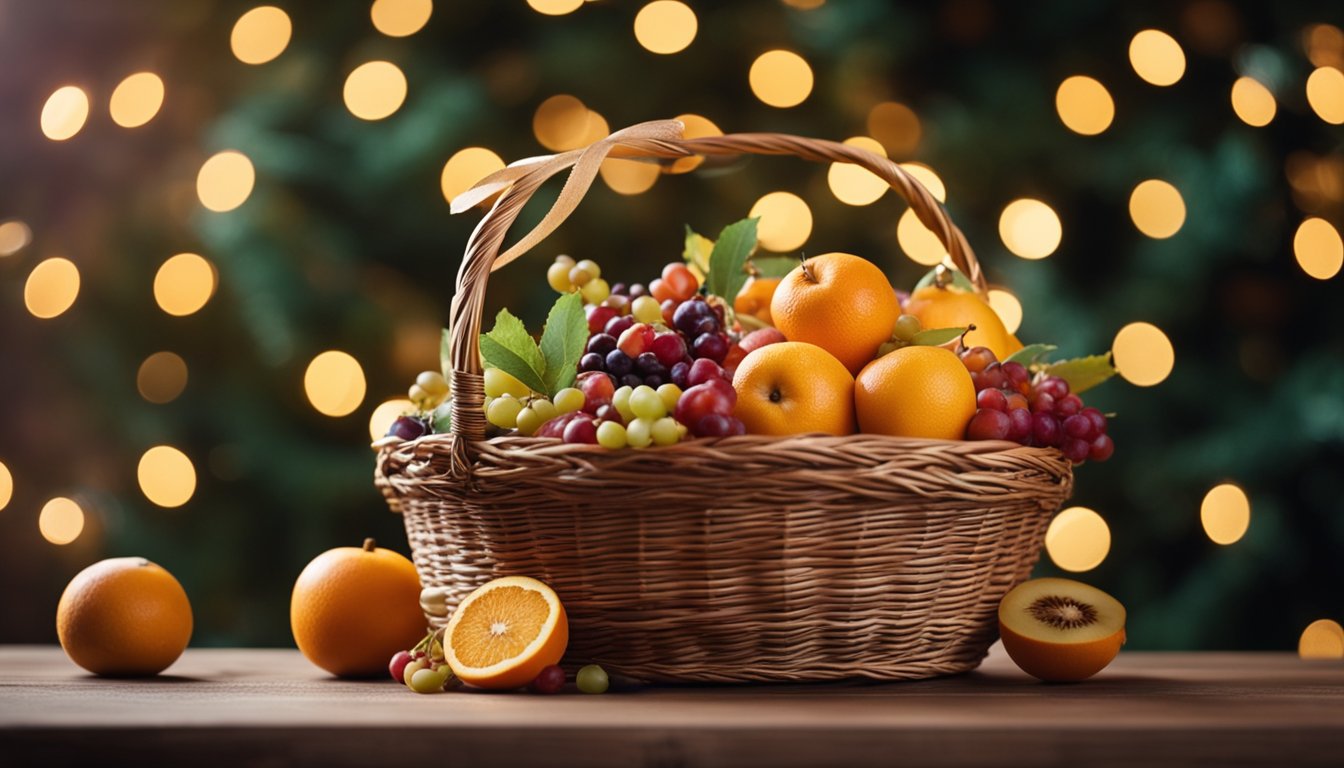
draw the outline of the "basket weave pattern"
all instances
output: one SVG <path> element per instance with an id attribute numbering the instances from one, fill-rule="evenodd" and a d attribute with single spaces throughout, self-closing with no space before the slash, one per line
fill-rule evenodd
<path id="1" fill-rule="evenodd" d="M 550 583 L 564 602 L 572 626 L 566 664 L 599 663 L 614 673 L 649 681 L 819 680 L 858 677 L 910 680 L 974 669 L 995 637 L 997 601 L 1030 574 L 1049 518 L 1072 491 L 1071 467 L 1059 452 L 1002 442 L 925 441 L 871 435 L 770 437 L 749 435 L 648 449 L 615 451 L 539 438 L 485 438 L 477 341 L 484 290 L 490 272 L 528 250 L 573 211 L 606 155 L 671 159 L 695 155 L 789 154 L 817 161 L 856 162 L 886 179 L 945 243 L 954 261 L 982 290 L 985 283 L 968 245 L 937 202 L 893 162 L 848 145 L 772 134 L 745 134 L 682 140 L 676 123 L 649 123 L 621 131 L 595 145 L 490 176 L 463 196 L 478 200 L 503 190 L 469 241 L 453 304 L 452 337 L 454 432 L 386 447 L 379 454 L 375 478 L 393 510 L 402 513 L 423 586 L 443 588 L 448 612 L 475 587 L 500 575 L 530 575 Z M 574 167 L 557 205 L 539 227 L 501 256 L 502 239 L 522 205 L 546 178 Z M 434 612 L 430 622 L 441 627 L 449 614 Z"/>

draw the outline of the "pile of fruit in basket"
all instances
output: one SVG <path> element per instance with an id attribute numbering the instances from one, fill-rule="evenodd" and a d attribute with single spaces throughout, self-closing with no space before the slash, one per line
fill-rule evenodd
<path id="1" fill-rule="evenodd" d="M 853 254 L 829 253 L 804 259 L 754 258 L 757 220 L 747 219 L 726 227 L 715 242 L 687 230 L 682 259 L 668 264 L 650 283 L 610 283 L 598 263 L 559 255 L 547 270 L 547 281 L 559 294 L 538 341 L 507 308 L 479 341 L 484 370 L 485 414 L 494 435 L 552 438 L 613 449 L 671 445 L 687 439 L 753 434 L 763 435 L 867 433 L 924 439 L 1006 440 L 1029 446 L 1058 448 L 1072 463 L 1107 460 L 1115 448 L 1103 412 L 1085 405 L 1078 394 L 1114 374 L 1108 354 L 1047 363 L 1053 345 L 1023 345 L 959 272 L 939 266 L 908 294 L 894 289 L 879 267 Z M 448 385 L 439 373 L 425 372 L 409 393 L 419 411 L 396 420 L 388 434 L 404 441 L 449 428 Z"/>

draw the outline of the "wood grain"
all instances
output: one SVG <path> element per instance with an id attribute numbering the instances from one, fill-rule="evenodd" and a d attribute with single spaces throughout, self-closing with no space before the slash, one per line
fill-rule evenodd
<path id="1" fill-rule="evenodd" d="M 1289 654 L 1124 654 L 1096 679 L 1079 685 L 1043 685 L 1023 676 L 996 648 L 980 671 L 958 677 L 910 683 L 657 687 L 596 696 L 463 693 L 419 697 L 389 681 L 360 682 L 331 680 L 290 650 L 190 650 L 165 676 L 147 680 L 104 680 L 82 673 L 55 648 L 0 647 L 0 765 L 136 764 L 209 766 L 370 765 L 794 766 L 799 765 L 1069 766 L 1150 765 L 1339 765 L 1344 754 L 1344 664 L 1303 661 Z"/>

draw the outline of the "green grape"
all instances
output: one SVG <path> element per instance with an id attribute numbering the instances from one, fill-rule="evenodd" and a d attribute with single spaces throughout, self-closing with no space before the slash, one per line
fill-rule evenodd
<path id="1" fill-rule="evenodd" d="M 652 442 L 652 426 L 654 422 L 650 419 L 636 418 L 629 423 L 626 429 L 627 443 L 634 448 L 643 448 L 649 446 Z"/>
<path id="2" fill-rule="evenodd" d="M 568 293 L 573 291 L 574 287 L 569 278 L 571 267 L 558 261 L 548 268 L 547 273 L 547 280 L 550 286 L 559 293 Z"/>
<path id="3" fill-rule="evenodd" d="M 582 692 L 590 694 L 600 694 L 606 692 L 609 687 L 609 677 L 601 666 L 593 664 L 582 667 L 578 672 L 576 678 L 577 687 Z"/>
<path id="4" fill-rule="evenodd" d="M 559 414 L 558 410 L 552 402 L 543 398 L 534 398 L 530 403 L 530 408 L 536 412 L 541 418 L 543 423 L 549 420 Z"/>
<path id="5" fill-rule="evenodd" d="M 576 388 L 571 387 L 563 389 L 556 393 L 552 401 L 559 415 L 572 412 L 582 409 L 586 402 L 586 398 L 583 392 Z"/>
<path id="6" fill-rule="evenodd" d="M 894 338 L 900 341 L 909 342 L 914 339 L 915 335 L 919 333 L 921 329 L 921 323 L 917 316 L 906 314 L 902 314 L 897 319 L 893 333 Z"/>
<path id="7" fill-rule="evenodd" d="M 487 396 L 496 397 L 506 394 L 519 398 L 525 397 L 530 394 L 529 388 L 515 377 L 498 368 L 486 368 L 484 372 L 484 391 Z"/>
<path id="8" fill-rule="evenodd" d="M 877 357 L 881 357 L 897 349 L 907 346 L 905 342 L 888 340 L 878 347 Z"/>
<path id="9" fill-rule="evenodd" d="M 675 408 L 682 394 L 682 389 L 675 384 L 669 382 L 657 388 L 657 393 L 662 400 L 667 413 L 675 412 Z"/>
<path id="10" fill-rule="evenodd" d="M 583 285 L 580 291 L 584 300 L 591 304 L 600 304 L 607 299 L 610 294 L 610 290 L 608 282 L 598 277 Z"/>
<path id="11" fill-rule="evenodd" d="M 414 692 L 425 694 L 442 692 L 448 676 L 446 666 L 435 669 L 427 668 L 419 669 L 411 676 L 409 686 Z"/>
<path id="12" fill-rule="evenodd" d="M 437 403 L 437 399 L 424 389 L 418 384 L 412 384 L 408 391 L 408 397 L 412 403 L 422 410 L 432 409 Z"/>
<path id="13" fill-rule="evenodd" d="M 555 263 L 563 264 L 568 268 L 575 266 L 575 260 L 571 257 L 564 254 L 560 254 L 555 257 Z"/>
<path id="14" fill-rule="evenodd" d="M 483 404 L 482 409 L 483 413 L 488 413 L 490 406 L 495 398 L 487 395 L 487 396 L 483 398 Z"/>
<path id="15" fill-rule="evenodd" d="M 405 685 L 410 686 L 413 675 L 417 672 L 426 669 L 430 666 L 428 661 L 423 658 L 415 659 L 408 663 L 404 669 L 403 674 L 403 681 Z"/>
<path id="16" fill-rule="evenodd" d="M 658 300 L 650 296 L 646 295 L 635 298 L 631 305 L 631 312 L 638 322 L 649 324 L 662 323 L 664 319 Z"/>
<path id="17" fill-rule="evenodd" d="M 605 448 L 612 449 L 619 449 L 627 446 L 627 432 L 625 427 L 616 421 L 602 421 L 597 428 L 597 438 L 598 444 Z"/>
<path id="18" fill-rule="evenodd" d="M 642 385 L 635 388 L 629 398 L 629 407 L 637 418 L 653 420 L 665 416 L 667 411 L 666 407 L 661 397 L 652 387 Z"/>
<path id="19" fill-rule="evenodd" d="M 679 423 L 669 415 L 656 420 L 651 427 L 651 434 L 654 444 L 661 446 L 671 445 L 680 441 Z"/>
<path id="20" fill-rule="evenodd" d="M 521 401 L 514 397 L 506 395 L 494 399 L 489 408 L 486 415 L 489 422 L 494 425 L 502 428 L 511 429 L 517 427 L 517 419 L 523 407 Z"/>
<path id="21" fill-rule="evenodd" d="M 539 413 L 534 408 L 529 406 L 522 409 L 518 414 L 516 418 L 516 425 L 519 432 L 525 436 L 530 436 L 534 434 L 545 421 Z"/>
<path id="22" fill-rule="evenodd" d="M 613 393 L 612 404 L 617 410 L 625 421 L 628 422 L 636 417 L 630 406 L 630 399 L 633 392 L 633 388 L 629 386 L 622 386 Z"/>
<path id="23" fill-rule="evenodd" d="M 601 267 L 594 261 L 589 259 L 585 259 L 577 262 L 576 267 L 584 270 L 591 274 L 592 279 L 596 279 L 601 277 Z"/>
<path id="24" fill-rule="evenodd" d="M 432 396 L 440 398 L 445 397 L 449 394 L 450 390 L 449 384 L 441 373 L 437 371 L 424 371 L 417 376 L 415 384 Z"/>
<path id="25" fill-rule="evenodd" d="M 591 281 L 596 279 L 597 275 L 587 270 L 581 266 L 575 266 L 568 271 L 568 279 L 571 285 L 580 289 Z"/>

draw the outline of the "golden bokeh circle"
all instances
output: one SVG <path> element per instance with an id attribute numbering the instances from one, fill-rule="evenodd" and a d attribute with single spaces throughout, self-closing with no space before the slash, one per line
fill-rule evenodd
<path id="1" fill-rule="evenodd" d="M 159 445 L 151 448 L 142 455 L 137 468 L 137 478 L 141 490 L 148 500 L 158 506 L 168 508 L 180 507 L 192 498 L 196 487 L 196 475 L 194 466 L 189 458 L 177 448 L 166 445 Z"/>
<path id="2" fill-rule="evenodd" d="M 764 195 L 750 208 L 749 217 L 760 217 L 758 225 L 758 243 L 762 249 L 777 252 L 791 251 L 801 247 L 812 233 L 813 219 L 809 206 L 798 196 L 785 191 L 776 191 Z"/>
<path id="3" fill-rule="evenodd" d="M 1076 506 L 1061 510 L 1051 522 L 1045 536 L 1045 547 L 1052 561 L 1061 569 L 1073 572 L 1084 572 L 1094 569 L 1104 561 L 1110 549 L 1111 537 L 1109 528 L 1104 519 L 1095 511 L 1086 507 Z"/>
<path id="4" fill-rule="evenodd" d="M 790 108 L 802 103 L 811 93 L 814 83 L 814 76 L 811 68 L 801 56 L 791 51 L 776 49 L 762 54 L 754 60 L 749 72 L 749 83 L 753 94 L 765 104 L 779 108 Z"/>
<path id="5" fill-rule="evenodd" d="M 1154 325 L 1144 322 L 1133 322 L 1121 328 L 1113 339 L 1112 350 L 1114 365 L 1120 375 L 1131 383 L 1140 386 L 1153 386 L 1165 380 L 1173 370 L 1175 361 L 1174 348 L 1165 333 Z"/>
<path id="6" fill-rule="evenodd" d="M 245 13 L 235 22 L 230 38 L 231 50 L 237 59 L 245 64 L 258 65 L 271 61 L 280 55 L 289 44 L 292 33 L 292 23 L 287 13 L 276 6 L 260 6 Z"/>
<path id="7" fill-rule="evenodd" d="M 1096 79 L 1079 74 L 1065 79 L 1058 88 L 1056 94 L 1056 110 L 1061 120 L 1067 128 L 1082 135 L 1094 135 L 1102 133 L 1111 125 L 1115 115 L 1115 105 L 1109 91 Z"/>

